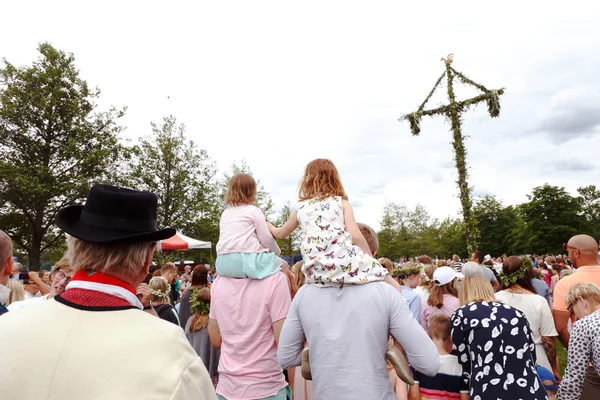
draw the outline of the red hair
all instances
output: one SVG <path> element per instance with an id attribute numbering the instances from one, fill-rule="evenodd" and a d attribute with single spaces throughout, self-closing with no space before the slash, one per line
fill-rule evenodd
<path id="1" fill-rule="evenodd" d="M 334 164 L 329 159 L 315 159 L 306 166 L 305 172 L 299 187 L 299 200 L 302 201 L 315 198 L 321 200 L 328 197 L 339 196 L 345 200 L 349 200 L 344 189 L 338 172 Z"/>

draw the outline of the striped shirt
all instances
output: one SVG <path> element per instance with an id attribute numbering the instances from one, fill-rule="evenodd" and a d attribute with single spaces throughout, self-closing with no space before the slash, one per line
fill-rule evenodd
<path id="1" fill-rule="evenodd" d="M 454 355 L 440 355 L 440 368 L 438 372 L 435 376 L 431 377 L 421 374 L 417 371 L 411 368 L 415 383 L 419 385 L 420 400 L 460 400 L 460 393 L 468 393 L 469 389 L 462 379 L 462 368 L 458 362 L 458 358 Z"/>

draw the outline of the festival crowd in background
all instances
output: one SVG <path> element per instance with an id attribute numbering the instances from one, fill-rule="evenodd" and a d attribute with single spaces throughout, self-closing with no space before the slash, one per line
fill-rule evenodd
<path id="1" fill-rule="evenodd" d="M 378 257 L 378 237 L 369 226 L 357 223 L 335 166 L 330 160 L 318 159 L 308 164 L 300 183 L 297 206 L 283 226 L 273 226 L 255 205 L 256 181 L 243 172 L 230 178 L 221 220 L 216 262 L 214 266 L 177 261 L 155 266 L 152 261 L 157 242 L 175 235 L 174 228 L 156 228 L 157 198 L 151 193 L 101 184 L 92 186 L 85 204 L 62 208 L 55 219 L 58 227 L 67 234 L 67 252 L 49 271 L 29 272 L 13 259 L 11 237 L 0 230 L 0 383 L 2 399 L 218 399 L 223 400 L 282 399 L 426 399 L 600 399 L 600 266 L 597 240 L 583 233 L 566 239 L 564 255 L 489 255 L 475 250 L 467 261 L 456 255 L 442 260 L 425 255 L 396 261 Z M 297 229 L 301 230 L 301 261 L 283 259 L 275 239 L 285 238 Z M 557 353 L 557 339 L 568 351 L 567 365 L 563 375 Z"/>

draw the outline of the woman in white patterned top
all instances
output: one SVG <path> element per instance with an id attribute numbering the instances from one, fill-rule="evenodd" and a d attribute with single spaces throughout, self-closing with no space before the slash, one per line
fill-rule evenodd
<path id="1" fill-rule="evenodd" d="M 558 400 L 571 400 L 580 399 L 583 389 L 585 376 L 589 368 L 595 368 L 596 372 L 600 374 L 600 288 L 592 283 L 586 282 L 572 286 L 568 291 L 565 297 L 565 303 L 569 311 L 579 319 L 575 324 L 569 341 L 567 366 L 558 392 Z"/>

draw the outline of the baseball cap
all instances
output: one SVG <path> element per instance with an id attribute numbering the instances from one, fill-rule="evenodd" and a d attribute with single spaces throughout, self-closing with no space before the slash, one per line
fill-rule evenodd
<path id="1" fill-rule="evenodd" d="M 465 276 L 461 273 L 457 272 L 452 268 L 445 266 L 439 267 L 434 271 L 433 276 L 433 280 L 436 286 L 442 286 L 449 283 L 456 278 L 462 279 Z"/>
<path id="2" fill-rule="evenodd" d="M 543 385 L 546 390 L 557 390 L 557 384 L 556 379 L 553 373 L 549 370 L 543 366 L 537 365 L 536 367 L 538 375 Z"/>

